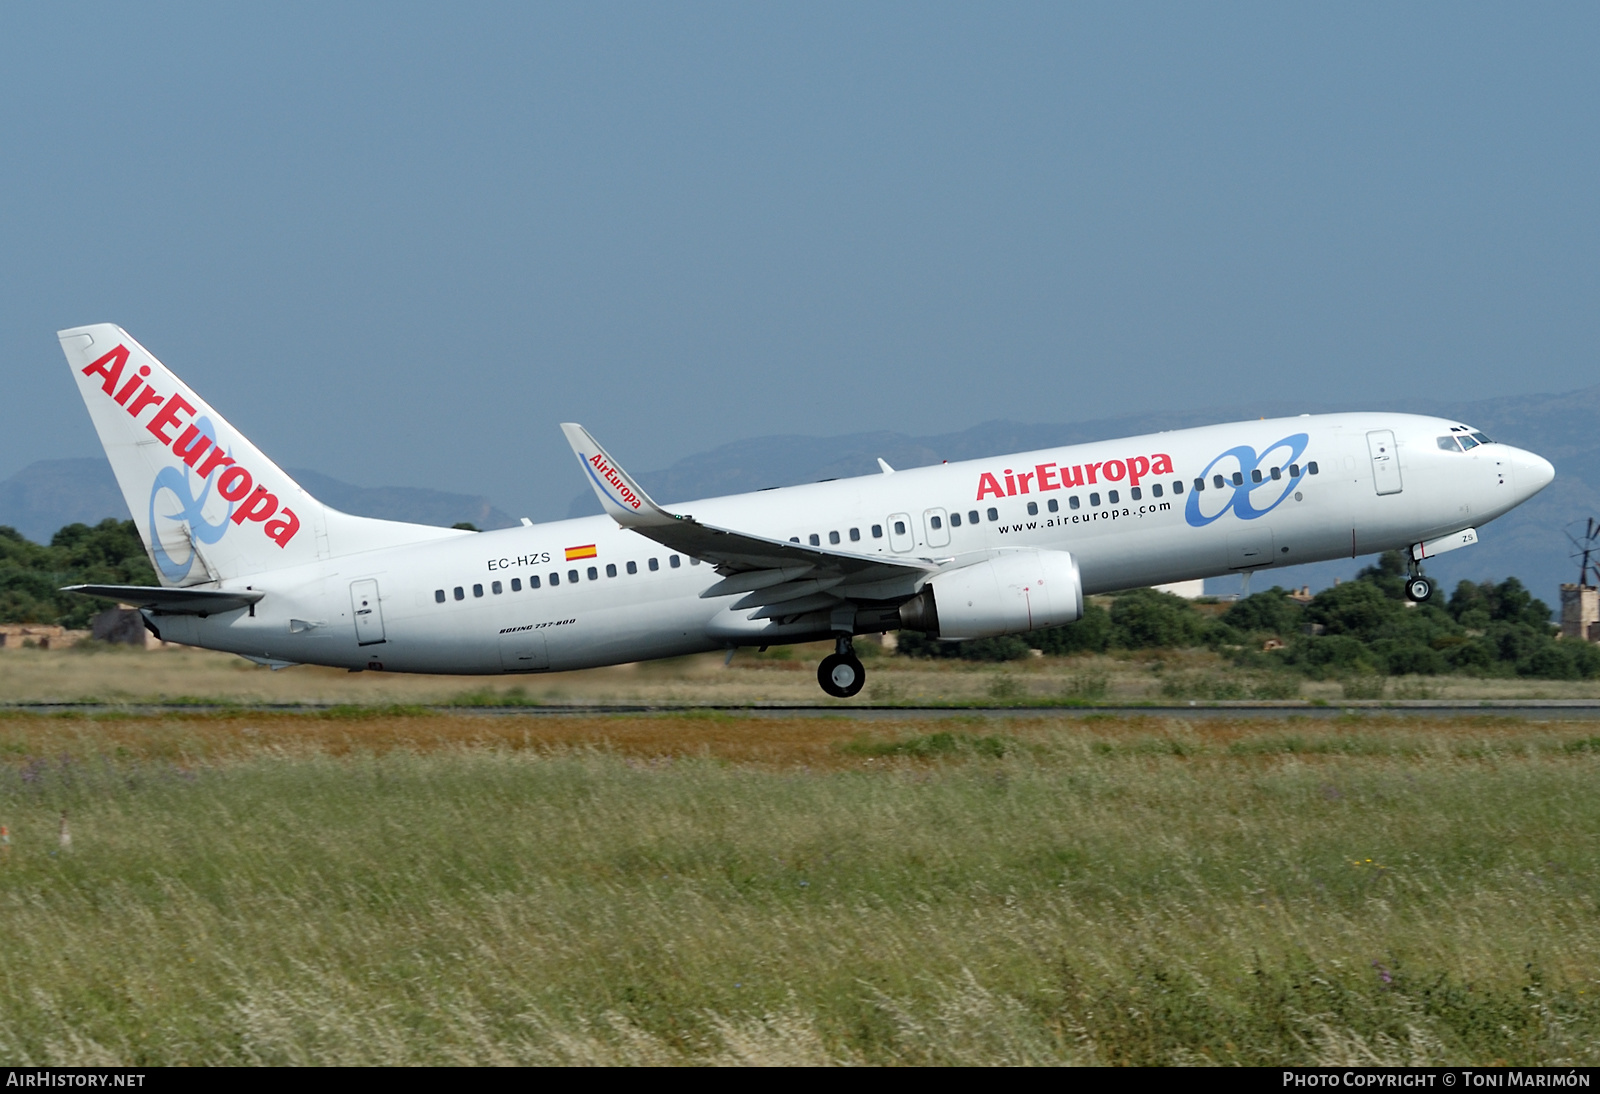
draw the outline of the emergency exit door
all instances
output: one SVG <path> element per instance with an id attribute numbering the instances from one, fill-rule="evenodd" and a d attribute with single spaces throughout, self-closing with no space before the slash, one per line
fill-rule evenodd
<path id="1" fill-rule="evenodd" d="M 1402 492 L 1402 481 L 1393 432 L 1388 430 L 1374 430 L 1367 434 L 1376 492 L 1379 496 Z"/>
<path id="2" fill-rule="evenodd" d="M 381 611 L 378 584 L 374 579 L 354 581 L 351 586 L 352 608 L 359 646 L 375 645 L 386 641 Z"/>

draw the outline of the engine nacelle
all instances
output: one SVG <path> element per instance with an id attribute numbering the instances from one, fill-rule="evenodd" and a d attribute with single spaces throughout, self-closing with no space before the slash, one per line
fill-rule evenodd
<path id="1" fill-rule="evenodd" d="M 900 607 L 901 622 L 908 628 L 922 630 L 941 639 L 968 639 L 1018 633 L 1070 623 L 1081 617 L 1083 604 L 1082 584 L 1077 564 L 1071 553 L 1051 550 L 1010 550 L 986 561 L 933 576 L 918 595 Z"/>

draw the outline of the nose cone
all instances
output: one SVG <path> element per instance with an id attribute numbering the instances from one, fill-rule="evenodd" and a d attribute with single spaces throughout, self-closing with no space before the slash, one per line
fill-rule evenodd
<path id="1" fill-rule="evenodd" d="M 1524 450 L 1512 448 L 1510 454 L 1513 471 L 1513 478 L 1516 490 L 1524 498 L 1531 497 L 1550 484 L 1555 475 L 1554 467 L 1549 461 L 1534 453 Z"/>

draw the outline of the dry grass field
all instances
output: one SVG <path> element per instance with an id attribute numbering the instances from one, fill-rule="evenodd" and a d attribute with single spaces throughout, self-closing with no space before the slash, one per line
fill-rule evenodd
<path id="1" fill-rule="evenodd" d="M 1594 1063 L 1600 1060 L 1600 795 L 1600 724 L 1483 718 L 1204 719 L 1094 714 L 907 720 L 714 714 L 492 715 L 344 708 L 314 714 L 238 709 L 162 716 L 8 713 L 0 724 L 0 996 L 0 1059 L 14 1064 L 439 1063 Z"/>
<path id="2" fill-rule="evenodd" d="M 64 650 L 0 649 L 0 703 L 47 702 L 119 704 L 162 701 L 252 704 L 524 704 L 545 706 L 627 704 L 674 706 L 831 705 L 814 678 L 817 663 L 832 647 L 813 645 L 758 654 L 744 649 L 726 666 L 720 653 L 594 670 L 524 677 L 450 677 L 361 672 L 299 666 L 275 672 L 234 656 L 179 647 L 155 651 L 100 646 Z M 955 704 L 1004 705 L 1054 702 L 1167 703 L 1216 699 L 1521 699 L 1598 698 L 1600 682 L 1443 676 L 1311 681 L 1283 674 L 1238 673 L 1208 650 L 1154 651 L 1116 655 L 1035 659 L 998 665 L 910 659 L 883 654 L 872 641 L 858 643 L 868 668 L 869 684 L 853 703 L 887 706 Z"/>

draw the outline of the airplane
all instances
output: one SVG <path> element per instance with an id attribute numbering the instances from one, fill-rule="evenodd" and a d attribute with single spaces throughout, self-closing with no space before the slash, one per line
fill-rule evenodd
<path id="1" fill-rule="evenodd" d="M 850 699 L 866 681 L 853 638 L 907 627 L 947 641 L 1023 633 L 1078 620 L 1088 595 L 1154 585 L 1401 549 L 1410 561 L 1406 595 L 1423 602 L 1434 592 L 1421 564 L 1431 556 L 1478 542 L 1478 528 L 1522 503 L 1553 481 L 1550 462 L 1451 419 L 1386 412 L 1311 415 L 1223 424 L 903 470 L 881 461 L 878 474 L 662 506 L 579 424 L 561 426 L 605 514 L 481 533 L 359 517 L 320 504 L 120 327 L 103 323 L 59 331 L 59 340 L 160 581 L 160 586 L 74 585 L 72 591 L 136 604 L 150 630 L 164 640 L 236 654 L 265 665 L 315 664 L 364 671 L 458 674 L 514 674 L 562 671 L 754 646 L 833 640 L 817 676 L 826 695 Z"/>

